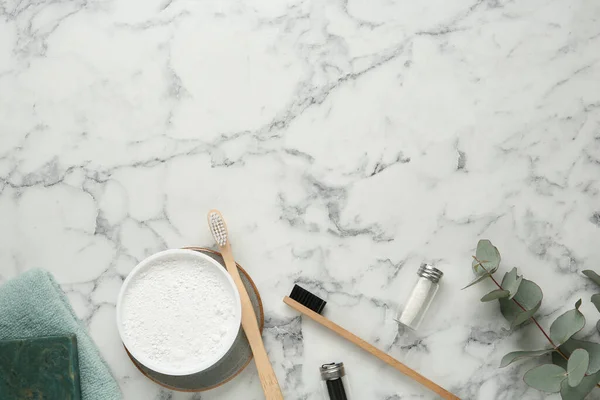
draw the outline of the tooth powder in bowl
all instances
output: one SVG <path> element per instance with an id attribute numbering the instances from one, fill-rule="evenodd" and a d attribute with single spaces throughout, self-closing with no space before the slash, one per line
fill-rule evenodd
<path id="1" fill-rule="evenodd" d="M 149 257 L 136 266 L 126 279 L 121 289 L 117 304 L 117 324 L 122 341 L 130 353 L 143 365 L 159 373 L 178 376 L 195 374 L 209 368 L 220 360 L 232 346 L 240 328 L 241 316 L 241 304 L 238 291 L 232 279 L 224 268 L 209 256 L 190 250 L 167 250 Z"/>

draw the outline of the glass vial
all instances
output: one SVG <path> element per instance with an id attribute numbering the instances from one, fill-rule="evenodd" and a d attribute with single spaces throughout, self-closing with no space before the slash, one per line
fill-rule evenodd
<path id="1" fill-rule="evenodd" d="M 439 288 L 439 281 L 444 273 L 429 264 L 422 264 L 417 271 L 418 279 L 412 291 L 405 307 L 397 321 L 413 330 L 417 330 L 421 323 L 435 296 Z"/>
<path id="2" fill-rule="evenodd" d="M 323 384 L 322 385 L 322 389 L 325 399 L 330 400 L 351 400 L 348 382 L 346 377 L 344 365 L 343 363 L 328 363 L 330 364 L 325 364 L 320 367 L 320 372 Z"/>

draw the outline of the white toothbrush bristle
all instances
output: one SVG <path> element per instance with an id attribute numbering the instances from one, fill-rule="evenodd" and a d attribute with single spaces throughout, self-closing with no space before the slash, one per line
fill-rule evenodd
<path id="1" fill-rule="evenodd" d="M 210 229 L 215 240 L 219 246 L 224 246 L 227 242 L 227 231 L 223 220 L 220 214 L 214 212 L 210 214 L 209 219 L 210 225 Z"/>

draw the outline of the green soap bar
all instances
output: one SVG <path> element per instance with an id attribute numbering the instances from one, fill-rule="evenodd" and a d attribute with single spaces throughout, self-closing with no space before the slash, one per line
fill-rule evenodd
<path id="1" fill-rule="evenodd" d="M 77 346 L 76 335 L 70 336 L 57 336 L 0 341 L 0 400 L 81 400 Z"/>

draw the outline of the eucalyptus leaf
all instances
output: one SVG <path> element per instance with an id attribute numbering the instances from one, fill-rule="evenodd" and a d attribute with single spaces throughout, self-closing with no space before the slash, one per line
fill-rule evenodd
<path id="1" fill-rule="evenodd" d="M 485 274 L 476 278 L 464 287 L 462 288 L 463 290 L 480 282 L 489 277 L 491 276 L 489 274 Z"/>
<path id="2" fill-rule="evenodd" d="M 553 322 L 550 328 L 550 337 L 555 345 L 559 346 L 569 340 L 573 335 L 581 330 L 585 325 L 585 318 L 579 310 L 573 309 L 564 313 Z"/>
<path id="3" fill-rule="evenodd" d="M 590 375 L 584 377 L 579 385 L 575 387 L 571 387 L 568 383 L 568 380 L 564 380 L 561 385 L 560 395 L 563 400 L 584 400 L 589 393 L 595 388 L 600 379 L 600 372 Z"/>
<path id="4" fill-rule="evenodd" d="M 526 279 L 523 279 L 516 294 L 512 300 L 506 299 L 499 299 L 501 311 L 506 320 L 512 323 L 518 316 L 524 312 L 515 302 L 516 301 L 527 310 L 530 310 L 541 305 L 543 294 L 538 285 L 531 281 Z"/>
<path id="5" fill-rule="evenodd" d="M 490 292 L 482 297 L 480 301 L 483 302 L 487 302 L 495 300 L 501 298 L 505 298 L 509 297 L 510 293 L 510 292 L 506 290 L 497 289 L 491 292 Z"/>
<path id="6" fill-rule="evenodd" d="M 568 360 L 567 368 L 568 378 L 568 382 L 569 386 L 574 387 L 578 386 L 581 382 L 585 375 L 589 365 L 589 355 L 587 351 L 583 349 L 576 349 L 571 355 Z"/>
<path id="7" fill-rule="evenodd" d="M 581 272 L 585 275 L 595 283 L 599 286 L 600 286 L 600 275 L 599 275 L 595 272 L 591 270 L 585 270 Z"/>
<path id="8" fill-rule="evenodd" d="M 524 378 L 525 383 L 531 387 L 545 392 L 556 393 L 561 390 L 561 382 L 567 378 L 566 371 L 561 367 L 551 364 L 545 364 L 534 368 L 525 373 Z"/>
<path id="9" fill-rule="evenodd" d="M 537 357 L 548 353 L 553 351 L 555 349 L 542 349 L 544 350 L 526 351 L 519 351 L 511 352 L 507 354 L 503 357 L 501 361 L 500 366 L 502 368 L 507 366 L 513 362 L 524 358 Z"/>
<path id="10" fill-rule="evenodd" d="M 510 272 L 506 273 L 502 281 L 502 285 L 503 289 L 509 291 L 510 293 L 509 299 L 512 299 L 516 294 L 522 281 L 523 277 L 517 275 L 517 269 L 513 268 Z"/>
<path id="11" fill-rule="evenodd" d="M 525 322 L 529 320 L 537 312 L 541 305 L 541 301 L 533 308 L 529 310 L 523 312 L 517 315 L 511 324 L 511 329 L 513 329 Z"/>
<path id="12" fill-rule="evenodd" d="M 591 301 L 599 312 L 600 310 L 600 294 L 595 294 L 591 296 Z"/>
<path id="13" fill-rule="evenodd" d="M 587 351 L 589 355 L 589 366 L 588 364 L 587 374 L 593 374 L 600 371 L 600 344 L 588 341 L 580 340 L 571 338 L 559 347 L 563 354 L 570 355 L 577 349 L 583 349 Z M 567 368 L 566 360 L 557 352 L 552 353 L 552 362 L 564 368 Z"/>
<path id="14" fill-rule="evenodd" d="M 477 260 L 473 259 L 472 266 L 473 270 L 476 276 L 479 276 L 487 273 L 492 274 L 498 269 L 501 258 L 498 250 L 489 240 L 485 239 L 479 241 L 477 247 L 476 252 L 476 256 Z M 480 261 L 484 268 L 479 265 Z"/>
<path id="15" fill-rule="evenodd" d="M 519 287 L 523 279 L 523 277 L 522 276 L 518 276 L 516 280 L 512 287 L 509 287 L 507 290 L 511 293 L 509 297 L 509 299 L 513 299 L 514 297 L 517 293 Z"/>

